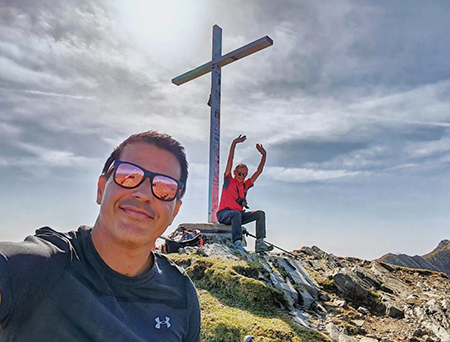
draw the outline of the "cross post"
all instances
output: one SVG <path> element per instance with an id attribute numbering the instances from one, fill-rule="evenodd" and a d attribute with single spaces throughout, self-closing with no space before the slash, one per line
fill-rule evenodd
<path id="1" fill-rule="evenodd" d="M 219 186 L 220 137 L 220 111 L 221 89 L 221 67 L 254 53 L 267 47 L 273 45 L 273 40 L 268 36 L 263 37 L 242 47 L 222 56 L 222 29 L 217 25 L 213 25 L 212 56 L 212 60 L 194 69 L 172 79 L 173 84 L 180 85 L 199 77 L 211 71 L 211 91 L 209 104 L 211 108 L 210 113 L 210 150 L 209 165 L 208 222 L 213 223 L 217 223 L 216 213 L 218 208 Z"/>

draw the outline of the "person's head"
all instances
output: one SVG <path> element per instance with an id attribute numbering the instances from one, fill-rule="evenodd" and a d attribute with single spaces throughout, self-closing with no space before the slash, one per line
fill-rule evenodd
<path id="1" fill-rule="evenodd" d="M 234 176 L 235 179 L 239 182 L 244 182 L 248 174 L 248 169 L 246 165 L 242 163 L 241 163 L 237 165 L 236 166 L 233 172 Z"/>
<path id="2" fill-rule="evenodd" d="M 188 174 L 186 157 L 182 145 L 168 135 L 152 131 L 148 131 L 131 136 L 114 149 L 104 166 L 102 174 L 99 179 L 97 193 L 97 202 L 100 206 L 100 212 L 94 227 L 94 234 L 108 238 L 120 243 L 125 243 L 130 246 L 153 245 L 156 240 L 172 222 L 177 214 L 182 203 L 181 198 L 184 193 Z"/>
<path id="3" fill-rule="evenodd" d="M 184 147 L 176 140 L 169 135 L 164 133 L 160 133 L 156 131 L 147 131 L 141 133 L 133 134 L 116 147 L 106 161 L 102 170 L 102 174 L 106 175 L 112 164 L 115 160 L 119 160 L 124 149 L 129 144 L 139 142 L 150 144 L 172 153 L 177 159 L 180 165 L 182 173 L 179 180 L 184 184 L 180 194 L 180 198 L 185 194 L 188 175 L 188 164 L 184 150 Z"/>

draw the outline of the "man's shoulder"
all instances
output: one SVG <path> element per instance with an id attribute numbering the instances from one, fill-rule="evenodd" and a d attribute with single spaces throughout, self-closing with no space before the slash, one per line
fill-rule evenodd
<path id="1" fill-rule="evenodd" d="M 68 267 L 73 256 L 73 249 L 70 242 L 71 237 L 71 233 L 60 233 L 48 227 L 44 227 L 37 230 L 35 235 L 26 237 L 24 241 L 20 242 L 0 242 L 0 271 L 1 277 L 0 287 L 2 291 L 2 305 L 5 310 L 0 313 L 0 319 L 6 315 L 10 310 L 16 310 L 22 306 L 29 309 L 35 308 L 52 287 L 57 283 L 64 271 Z M 18 318 L 28 314 L 20 310 Z M 3 303 L 4 298 L 7 302 Z"/>
<path id="2" fill-rule="evenodd" d="M 73 246 L 82 234 L 87 234 L 86 228 L 80 228 L 80 230 L 63 233 L 57 231 L 49 227 L 43 227 L 36 230 L 35 235 L 28 236 L 21 242 L 0 242 L 0 254 L 7 259 L 9 264 L 21 268 L 28 267 L 40 267 L 40 265 L 48 264 L 50 260 L 63 260 L 73 252 Z"/>
<path id="3" fill-rule="evenodd" d="M 79 241 L 86 238 L 90 235 L 92 228 L 85 226 L 81 226 L 76 230 L 65 232 L 59 232 L 47 226 L 37 229 L 34 236 L 42 241 L 48 242 L 49 245 L 52 245 L 63 250 L 66 250 L 75 244 Z M 33 237 L 26 237 L 25 241 L 29 240 L 33 240 Z"/>

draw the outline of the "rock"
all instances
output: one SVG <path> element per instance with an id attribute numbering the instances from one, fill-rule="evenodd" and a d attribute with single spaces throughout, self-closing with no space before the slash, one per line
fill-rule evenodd
<path id="1" fill-rule="evenodd" d="M 428 314 L 433 314 L 438 312 L 442 310 L 441 309 L 438 303 L 435 299 L 432 299 L 425 304 L 425 308 L 426 308 Z"/>
<path id="2" fill-rule="evenodd" d="M 362 306 L 358 307 L 357 311 L 364 315 L 367 315 L 371 312 L 369 310 L 364 307 L 360 307 Z"/>
<path id="3" fill-rule="evenodd" d="M 326 293 L 320 293 L 319 298 L 320 300 L 325 302 L 330 300 L 330 296 Z"/>
<path id="4" fill-rule="evenodd" d="M 311 325 L 308 321 L 308 320 L 310 317 L 309 315 L 299 310 L 294 309 L 288 313 L 293 317 L 294 321 L 306 327 L 311 327 Z"/>
<path id="5" fill-rule="evenodd" d="M 387 293 L 392 294 L 394 293 L 394 291 L 388 287 L 384 285 L 381 285 L 380 288 L 380 290 Z"/>
<path id="6" fill-rule="evenodd" d="M 285 297 L 291 307 L 295 307 L 295 304 L 299 303 L 299 294 L 289 281 L 285 281 L 279 272 L 271 267 L 267 260 L 262 259 L 261 262 L 266 269 L 269 270 L 270 279 L 273 286 L 277 289 L 281 291 L 285 294 Z M 313 298 L 312 301 L 307 303 L 307 306 L 311 304 L 314 300 Z"/>
<path id="7" fill-rule="evenodd" d="M 247 261 L 250 266 L 254 263 L 258 265 L 250 277 L 263 282 L 268 286 L 282 291 L 286 300 L 283 307 L 292 318 L 292 324 L 298 324 L 312 328 L 324 333 L 337 342 L 450 342 L 450 279 L 441 273 L 398 267 L 384 263 L 364 261 L 356 258 L 345 258 L 326 253 L 316 246 L 303 248 L 296 252 L 296 258 L 274 253 L 263 255 L 252 253 L 240 256 L 233 253 L 229 233 L 208 237 L 208 242 L 198 250 L 187 250 L 183 252 L 196 254 L 192 259 L 180 265 L 187 269 L 194 280 L 201 279 L 214 261 L 202 260 L 202 256 L 210 256 Z M 248 273 L 239 275 L 249 277 Z"/>
<path id="8" fill-rule="evenodd" d="M 333 304 L 339 307 L 345 307 L 347 306 L 347 302 L 344 300 L 336 300 L 332 303 L 335 303 Z"/>
<path id="9" fill-rule="evenodd" d="M 359 267 L 355 267 L 352 271 L 356 274 L 356 276 L 368 286 L 371 287 L 376 290 L 381 288 L 380 287 L 382 286 L 379 280 L 376 279 L 367 269 Z"/>
<path id="10" fill-rule="evenodd" d="M 179 249 L 179 254 L 189 254 L 196 253 L 199 249 L 199 247 L 195 246 L 188 246 L 180 248 Z"/>
<path id="11" fill-rule="evenodd" d="M 418 295 L 412 294 L 410 295 L 405 299 L 410 300 L 414 300 L 420 297 L 416 296 Z"/>
<path id="12" fill-rule="evenodd" d="M 360 328 L 364 325 L 365 321 L 366 320 L 353 320 L 350 322 L 354 323 L 354 325 Z"/>
<path id="13" fill-rule="evenodd" d="M 356 280 L 350 275 L 341 273 L 338 273 L 333 276 L 333 280 L 336 287 L 345 299 L 352 302 L 355 307 L 362 306 L 368 307 L 371 312 L 376 313 L 385 312 L 385 306 L 381 302 L 377 302 L 376 298 L 372 294 L 369 289 L 363 287 L 363 285 Z"/>
<path id="14" fill-rule="evenodd" d="M 233 259 L 237 260 L 238 259 L 234 254 L 231 247 L 228 246 L 220 243 L 213 243 L 209 244 L 204 244 L 199 250 L 203 255 L 208 256 L 217 256 L 229 259 Z"/>
<path id="15" fill-rule="evenodd" d="M 300 294 L 301 298 L 301 303 L 300 303 L 305 310 L 309 310 L 315 301 L 315 299 L 306 291 L 299 291 L 298 293 Z"/>
<path id="16" fill-rule="evenodd" d="M 394 306 L 389 306 L 386 311 L 386 314 L 391 317 L 394 318 L 401 319 L 405 317 L 404 311 L 401 310 Z"/>
<path id="17" fill-rule="evenodd" d="M 328 334 L 333 341 L 339 341 L 339 331 L 335 325 L 334 323 L 330 322 L 326 325 L 326 330 Z"/>
<path id="18" fill-rule="evenodd" d="M 414 331 L 413 336 L 414 337 L 422 337 L 427 334 L 421 329 L 418 329 Z"/>
<path id="19" fill-rule="evenodd" d="M 344 334 L 340 334 L 339 337 L 338 341 L 341 342 L 357 342 L 359 341 L 355 338 Z"/>
<path id="20" fill-rule="evenodd" d="M 445 311 L 449 311 L 450 309 L 450 300 L 448 299 L 444 299 L 443 301 L 442 299 L 441 306 L 442 304 L 442 309 Z"/>
<path id="21" fill-rule="evenodd" d="M 296 285 L 302 285 L 310 295 L 317 299 L 319 295 L 319 286 L 315 280 L 310 276 L 306 270 L 293 259 L 286 257 L 282 258 L 278 256 L 275 260 L 278 266 L 282 268 L 286 272 L 288 276 L 293 282 Z"/>
<path id="22" fill-rule="evenodd" d="M 383 262 L 379 262 L 379 264 L 387 270 L 387 271 L 392 272 L 396 269 L 395 268 L 387 263 Z"/>
<path id="23" fill-rule="evenodd" d="M 450 332 L 439 324 L 434 322 L 426 321 L 421 323 L 423 324 L 422 325 L 427 328 L 431 331 L 438 337 L 440 338 L 440 342 L 450 342 Z"/>
<path id="24" fill-rule="evenodd" d="M 364 337 L 362 338 L 361 338 L 359 342 L 378 342 L 378 339 L 373 338 L 369 337 Z"/>

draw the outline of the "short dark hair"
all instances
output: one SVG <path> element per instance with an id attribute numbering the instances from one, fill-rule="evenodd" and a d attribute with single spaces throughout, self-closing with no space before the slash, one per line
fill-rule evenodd
<path id="1" fill-rule="evenodd" d="M 124 149 L 128 144 L 137 143 L 147 143 L 172 153 L 177 159 L 181 168 L 181 178 L 180 180 L 184 185 L 182 189 L 180 198 L 185 194 L 188 175 L 188 163 L 186 159 L 186 155 L 184 151 L 184 147 L 176 140 L 166 133 L 162 133 L 151 130 L 149 131 L 133 134 L 116 147 L 106 161 L 101 174 L 105 175 L 114 161 L 119 160 Z"/>

